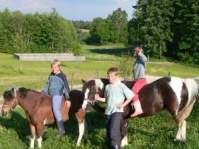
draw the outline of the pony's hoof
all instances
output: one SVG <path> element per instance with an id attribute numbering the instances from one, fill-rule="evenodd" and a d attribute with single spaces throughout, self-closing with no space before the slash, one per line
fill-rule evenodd
<path id="1" fill-rule="evenodd" d="M 77 143 L 76 146 L 79 147 L 80 145 L 80 143 Z"/>
<path id="2" fill-rule="evenodd" d="M 180 138 L 182 139 L 178 138 L 176 138 L 175 137 L 174 142 L 186 142 L 186 139 Z"/>

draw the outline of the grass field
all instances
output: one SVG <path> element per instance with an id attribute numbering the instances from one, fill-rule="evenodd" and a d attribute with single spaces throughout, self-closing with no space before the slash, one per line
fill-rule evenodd
<path id="1" fill-rule="evenodd" d="M 63 71 L 67 74 L 69 81 L 71 85 L 77 84 L 81 84 L 81 79 L 86 79 L 100 77 L 106 77 L 106 70 L 112 66 L 116 66 L 128 72 L 125 77 L 131 78 L 132 58 L 128 56 L 130 50 L 122 45 L 112 45 L 110 46 L 83 46 L 83 53 L 87 56 L 88 60 L 84 62 L 63 62 Z M 39 62 L 19 61 L 15 59 L 12 55 L 6 54 L 0 54 L 0 95 L 2 95 L 2 92 L 6 89 L 14 86 L 18 87 L 20 86 L 37 89 L 42 89 L 45 84 L 47 80 L 50 69 L 50 62 Z M 151 62 L 147 64 L 146 70 L 148 75 L 163 76 L 167 76 L 169 72 L 171 75 L 183 77 L 193 77 L 198 76 L 199 72 L 199 68 L 176 63 L 168 62 L 159 62 Z"/>
<path id="2" fill-rule="evenodd" d="M 199 106 L 197 102 L 191 115 L 188 119 L 187 138 L 187 142 L 175 142 L 174 139 L 177 130 L 174 122 L 168 113 L 164 111 L 151 117 L 146 118 L 134 119 L 129 120 L 129 133 L 128 137 L 129 141 L 129 145 L 123 149 L 133 149 L 131 148 L 142 149 L 144 148 L 149 149 L 195 149 L 199 148 L 199 144 L 198 140 L 199 136 L 199 119 L 198 115 L 199 111 Z M 6 118 L 0 118 L 0 139 L 1 137 L 0 146 L 1 149 L 24 149 L 28 148 L 29 134 L 30 136 L 29 130 L 27 126 L 27 120 L 25 119 L 23 111 L 19 108 L 13 112 Z M 73 118 L 65 124 L 66 132 L 67 132 L 66 136 L 62 139 L 57 138 L 56 136 L 58 132 L 54 125 L 48 126 L 45 131 L 44 136 L 43 149 L 67 149 L 76 148 L 75 145 L 78 135 L 78 129 L 76 121 Z M 105 119 L 98 114 L 94 112 L 87 113 L 88 133 L 88 138 L 82 140 L 82 145 L 78 148 L 83 149 L 106 149 L 107 142 L 105 138 Z"/>
<path id="3" fill-rule="evenodd" d="M 187 138 L 186 143 L 176 142 L 173 141 L 176 133 L 176 127 L 175 123 L 167 112 L 164 111 L 152 117 L 137 119 L 133 119 L 129 120 L 129 146 L 125 147 L 125 149 L 133 149 L 131 148 L 141 149 L 145 148 L 150 149 L 195 149 L 199 148 L 199 144 L 198 140 L 199 136 L 199 105 L 197 102 L 191 115 L 188 119 Z M 132 59 L 126 56 L 129 54 L 129 49 L 124 47 L 123 45 L 113 45 L 109 46 L 83 46 L 83 53 L 87 55 L 88 60 L 84 62 L 63 62 L 63 68 L 69 79 L 72 85 L 81 83 L 81 79 L 85 79 L 106 76 L 106 70 L 112 66 L 117 66 L 121 68 L 131 68 Z M 45 85 L 50 69 L 50 62 L 35 62 L 19 61 L 13 58 L 13 56 L 8 54 L 0 54 L 0 95 L 2 95 L 3 91 L 9 87 L 22 87 L 20 86 L 36 89 L 40 89 Z M 18 108 L 7 117 L 0 117 L 0 149 L 24 149 L 28 148 L 28 141 L 29 143 L 28 135 L 30 134 L 27 125 L 27 121 L 21 108 Z M 78 130 L 76 121 L 73 118 L 65 124 L 67 135 L 61 140 L 56 137 L 57 131 L 54 125 L 47 128 L 44 134 L 44 138 L 43 149 L 67 149 L 76 148 L 75 144 L 78 134 Z M 88 138 L 84 140 L 79 148 L 82 149 L 106 149 L 105 128 L 105 119 L 93 111 L 87 114 L 88 130 Z M 164 76 L 168 75 L 168 73 L 175 76 L 186 77 L 194 77 L 199 75 L 199 68 L 176 63 L 163 61 L 159 62 L 157 60 L 154 62 L 147 63 L 147 74 L 151 75 Z"/>

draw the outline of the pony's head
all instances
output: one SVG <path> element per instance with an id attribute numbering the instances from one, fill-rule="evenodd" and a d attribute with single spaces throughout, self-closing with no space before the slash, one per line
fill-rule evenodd
<path id="1" fill-rule="evenodd" d="M 16 94 L 17 90 L 15 88 L 11 88 L 11 89 L 6 90 L 3 94 L 4 101 L 3 104 L 1 111 L 2 115 L 6 115 L 8 113 L 13 109 L 15 108 L 18 103 L 17 102 L 17 97 L 16 99 L 17 94 L 16 96 L 17 92 Z"/>
<path id="2" fill-rule="evenodd" d="M 88 101 L 89 103 L 94 104 L 95 102 L 95 94 L 99 94 L 99 96 L 103 97 L 104 95 L 104 91 L 105 85 L 109 83 L 108 79 L 101 78 L 99 79 L 95 79 L 87 81 L 82 80 L 83 84 L 82 91 L 84 94 L 84 99 Z"/>

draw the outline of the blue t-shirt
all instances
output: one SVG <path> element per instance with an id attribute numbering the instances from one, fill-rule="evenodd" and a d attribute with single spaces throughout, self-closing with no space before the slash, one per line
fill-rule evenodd
<path id="1" fill-rule="evenodd" d="M 133 98 L 134 94 L 126 85 L 121 82 L 117 82 L 117 83 L 113 85 L 114 84 L 108 84 L 105 88 L 105 97 L 107 102 L 107 106 L 105 112 L 106 115 L 109 115 L 115 112 L 122 112 L 121 109 L 118 108 L 118 106 L 124 102 L 126 98 L 127 99 Z"/>

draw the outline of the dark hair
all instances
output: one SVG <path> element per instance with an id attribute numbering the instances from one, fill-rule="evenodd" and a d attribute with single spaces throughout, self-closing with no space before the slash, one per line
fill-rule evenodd
<path id="1" fill-rule="evenodd" d="M 136 48 L 140 49 L 143 49 L 143 45 L 138 45 L 134 47 L 133 50 L 133 52 Z"/>
<path id="2" fill-rule="evenodd" d="M 119 75 L 119 71 L 117 67 L 112 67 L 108 69 L 107 74 L 114 73 L 116 74 L 114 75 Z"/>

